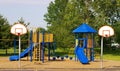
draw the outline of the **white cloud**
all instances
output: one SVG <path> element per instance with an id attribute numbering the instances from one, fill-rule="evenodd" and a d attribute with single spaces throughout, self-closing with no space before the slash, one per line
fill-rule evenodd
<path id="1" fill-rule="evenodd" d="M 0 0 L 0 5 L 7 5 L 16 4 L 20 4 L 33 5 L 41 5 L 39 4 L 45 5 L 51 2 L 51 1 L 55 1 L 53 0 Z"/>

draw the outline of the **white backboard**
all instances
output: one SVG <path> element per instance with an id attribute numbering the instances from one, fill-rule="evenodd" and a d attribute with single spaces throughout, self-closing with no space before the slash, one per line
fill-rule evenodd
<path id="1" fill-rule="evenodd" d="M 18 23 L 14 25 L 10 28 L 12 29 L 9 31 L 13 34 L 19 36 L 17 35 L 22 35 L 27 33 L 27 28 L 22 24 Z"/>
<path id="2" fill-rule="evenodd" d="M 112 27 L 108 26 L 103 26 L 99 29 L 98 33 L 100 36 L 105 37 L 109 37 L 114 35 L 114 31 Z"/>

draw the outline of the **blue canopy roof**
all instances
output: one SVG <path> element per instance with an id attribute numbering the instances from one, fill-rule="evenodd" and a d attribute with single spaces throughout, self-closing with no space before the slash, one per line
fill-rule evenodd
<path id="1" fill-rule="evenodd" d="M 79 27 L 74 30 L 73 29 L 73 33 L 96 33 L 98 31 L 95 30 L 87 24 L 85 23 L 83 23 L 83 24 L 79 26 Z"/>

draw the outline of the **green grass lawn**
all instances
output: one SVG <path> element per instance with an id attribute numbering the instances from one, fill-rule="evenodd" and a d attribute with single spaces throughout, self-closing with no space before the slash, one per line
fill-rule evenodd
<path id="1" fill-rule="evenodd" d="M 6 54 L 6 49 L 0 49 L 0 56 L 7 56 L 11 54 L 14 53 L 14 50 L 10 49 L 7 49 L 7 55 Z"/>
<path id="2" fill-rule="evenodd" d="M 120 56 L 118 55 L 106 54 L 104 54 L 103 57 L 105 60 L 115 60 L 120 61 Z"/>
<path id="3" fill-rule="evenodd" d="M 14 48 L 9 48 L 11 49 L 7 49 L 7 55 L 6 53 L 6 49 L 0 49 L 0 55 L 1 57 L 14 55 Z M 18 54 L 18 49 L 16 49 L 16 54 Z M 22 51 L 23 51 L 23 50 L 22 49 Z"/>
<path id="4" fill-rule="evenodd" d="M 108 49 L 104 49 L 103 56 L 104 59 L 107 60 L 115 60 L 120 61 L 120 48 L 115 49 L 115 50 L 111 48 L 106 48 Z M 100 56 L 100 46 L 99 48 L 95 48 L 95 51 L 98 55 L 99 53 L 99 58 Z"/>

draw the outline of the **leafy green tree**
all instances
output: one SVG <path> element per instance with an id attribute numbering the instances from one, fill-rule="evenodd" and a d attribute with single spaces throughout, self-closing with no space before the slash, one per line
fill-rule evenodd
<path id="1" fill-rule="evenodd" d="M 10 35 L 11 37 L 10 30 L 10 26 L 6 18 L 4 18 L 1 14 L 0 17 L 0 45 L 1 49 L 6 49 L 6 55 L 7 53 L 7 48 L 11 47 L 9 45 L 11 44 L 9 40 L 11 38 Z"/>
<path id="2" fill-rule="evenodd" d="M 82 23 L 87 23 L 91 26 L 97 30 L 102 26 L 105 25 L 112 25 L 114 24 L 110 22 L 111 19 L 113 23 L 117 25 L 119 21 L 120 13 L 119 5 L 120 1 L 118 0 L 56 0 L 53 2 L 51 2 L 48 8 L 48 13 L 46 13 L 44 17 L 45 17 L 45 21 L 49 23 L 51 26 L 48 27 L 48 30 L 52 32 L 55 36 L 57 42 L 59 46 L 65 48 L 63 47 L 68 47 L 72 46 L 74 38 L 73 33 L 72 35 L 72 30 L 76 28 Z M 99 37 L 95 37 L 95 39 L 96 39 L 98 43 L 99 41 Z M 113 18 L 115 19 L 112 19 Z"/>
<path id="3" fill-rule="evenodd" d="M 120 5 L 120 1 L 118 0 L 94 0 L 94 2 L 92 4 L 92 9 L 95 11 L 92 11 L 96 14 L 96 18 L 95 18 L 97 25 L 96 24 L 97 28 L 98 28 L 104 25 L 105 24 L 109 25 L 113 27 L 115 31 L 115 36 L 111 38 L 109 38 L 106 40 L 104 41 L 107 41 L 107 42 L 104 43 L 104 44 L 108 43 L 108 44 L 110 44 L 112 39 L 113 40 L 116 42 L 119 42 L 120 44 L 119 37 L 120 32 L 118 32 L 118 28 L 120 28 L 119 24 L 120 26 L 120 7 L 119 9 Z M 109 41 L 110 39 L 109 43 L 108 42 L 108 39 Z M 115 41 L 114 39 L 115 37 Z"/>
<path id="4" fill-rule="evenodd" d="M 63 39 L 65 39 L 64 34 L 65 36 L 64 32 L 63 32 L 59 30 L 63 30 L 65 28 L 61 25 L 65 22 L 63 22 L 63 18 L 65 14 L 65 9 L 68 2 L 68 0 L 55 0 L 55 2 L 51 2 L 49 7 L 48 8 L 48 12 L 49 13 L 45 14 L 45 21 L 49 22 L 47 23 L 51 25 L 52 26 L 48 26 L 48 31 L 54 34 L 54 38 L 57 38 L 55 39 L 57 42 L 59 47 L 63 46 L 64 45 L 66 44 L 64 42 L 63 44 Z"/>
<path id="5" fill-rule="evenodd" d="M 115 38 L 115 42 L 120 43 L 120 32 L 119 31 L 120 25 L 116 25 L 118 26 L 114 26 L 115 35 L 114 40 Z M 119 23 L 120 23 L 120 22 L 119 21 Z"/>
<path id="6" fill-rule="evenodd" d="M 17 21 L 27 27 L 27 25 L 28 27 L 30 23 L 28 22 L 26 23 L 24 19 L 22 17 Z"/>

